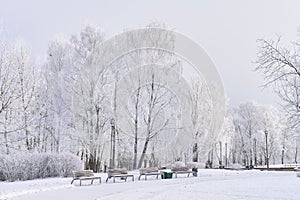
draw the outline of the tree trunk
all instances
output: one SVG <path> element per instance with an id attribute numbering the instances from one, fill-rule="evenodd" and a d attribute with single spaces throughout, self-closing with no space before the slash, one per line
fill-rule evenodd
<path id="1" fill-rule="evenodd" d="M 134 141 L 134 154 L 133 165 L 133 169 L 136 169 L 137 167 L 137 153 L 138 149 L 137 151 L 138 143 L 138 108 L 139 104 L 140 90 L 140 81 L 139 84 L 137 91 L 136 98 L 135 110 L 134 129 L 135 133 L 133 134 L 135 134 Z"/>
<path id="2" fill-rule="evenodd" d="M 143 150 L 139 161 L 138 168 L 141 168 L 143 163 L 143 161 L 145 158 L 147 150 L 148 145 L 150 140 L 149 137 L 147 137 L 145 142 Z"/>
<path id="3" fill-rule="evenodd" d="M 141 157 L 139 163 L 138 168 L 140 168 L 145 157 L 147 150 L 148 144 L 150 140 L 151 133 L 152 119 L 152 113 L 154 98 L 154 74 L 152 74 L 152 76 L 151 91 L 150 95 L 149 110 L 147 122 L 147 136 L 145 141 L 144 146 Z"/>
<path id="4" fill-rule="evenodd" d="M 27 127 L 27 118 L 26 109 L 23 110 L 24 114 L 24 125 L 25 129 L 26 141 L 26 147 L 29 152 L 32 148 L 32 143 L 30 141 L 29 134 L 30 136 L 29 131 Z"/>
<path id="5" fill-rule="evenodd" d="M 193 148 L 193 162 L 198 162 L 198 144 L 199 143 L 195 142 Z"/>
<path id="6" fill-rule="evenodd" d="M 138 143 L 137 132 L 135 132 L 134 145 L 134 156 L 133 165 L 133 169 L 136 169 L 137 167 L 137 149 Z"/>
<path id="7" fill-rule="evenodd" d="M 285 152 L 286 151 L 282 150 L 281 155 L 281 164 L 284 164 L 284 156 Z"/>
<path id="8" fill-rule="evenodd" d="M 6 130 L 5 129 L 4 136 L 5 142 L 6 152 L 7 156 L 9 154 L 9 150 L 8 139 Z"/>
<path id="9" fill-rule="evenodd" d="M 257 142 L 255 138 L 254 140 L 254 148 L 253 146 L 254 150 L 254 164 L 256 167 L 258 163 L 257 162 Z"/>
<path id="10" fill-rule="evenodd" d="M 7 130 L 7 126 L 8 116 L 7 115 L 8 111 L 5 111 L 5 115 L 4 130 L 4 136 L 6 151 L 7 156 L 9 153 L 9 148 Z"/>
<path id="11" fill-rule="evenodd" d="M 220 153 L 219 158 L 220 156 L 219 161 L 219 165 L 222 166 L 222 143 L 220 140 L 219 145 L 219 149 Z"/>
<path id="12" fill-rule="evenodd" d="M 295 163 L 297 164 L 298 151 L 298 147 L 296 147 L 295 156 Z"/>
<path id="13" fill-rule="evenodd" d="M 229 166 L 228 165 L 228 145 L 229 144 L 225 143 L 225 167 Z"/>

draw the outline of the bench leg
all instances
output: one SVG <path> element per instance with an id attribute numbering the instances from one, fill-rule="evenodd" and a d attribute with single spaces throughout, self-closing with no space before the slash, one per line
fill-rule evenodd
<path id="1" fill-rule="evenodd" d="M 81 181 L 83 180 L 80 180 L 80 187 L 81 185 Z"/>
<path id="2" fill-rule="evenodd" d="M 92 179 L 91 182 L 92 185 L 94 180 L 94 179 Z"/>
<path id="3" fill-rule="evenodd" d="M 132 176 L 132 180 L 134 183 L 134 176 Z"/>
<path id="4" fill-rule="evenodd" d="M 141 174 L 138 178 L 139 181 L 140 179 L 142 175 Z"/>
<path id="5" fill-rule="evenodd" d="M 147 180 L 147 175 L 145 175 L 145 180 Z"/>
<path id="6" fill-rule="evenodd" d="M 71 185 L 73 183 L 75 179 L 74 179 L 71 181 Z"/>
<path id="7" fill-rule="evenodd" d="M 113 181 L 115 184 L 115 177 L 113 177 Z"/>
<path id="8" fill-rule="evenodd" d="M 106 181 L 107 184 L 109 178 L 107 178 Z"/>
<path id="9" fill-rule="evenodd" d="M 101 184 L 101 176 L 99 179 L 99 183 Z"/>

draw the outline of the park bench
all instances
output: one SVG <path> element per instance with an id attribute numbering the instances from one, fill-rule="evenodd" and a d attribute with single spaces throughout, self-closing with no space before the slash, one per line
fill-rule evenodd
<path id="1" fill-rule="evenodd" d="M 91 180 L 91 184 L 93 184 L 93 182 L 95 179 L 99 179 L 99 183 L 101 183 L 101 177 L 99 177 L 95 176 L 92 170 L 83 170 L 79 171 L 73 171 L 73 180 L 71 182 L 72 185 L 75 180 L 79 180 L 80 182 L 80 187 L 81 185 L 82 180 Z"/>
<path id="2" fill-rule="evenodd" d="M 194 172 L 188 169 L 190 168 L 186 167 L 174 167 L 170 170 L 174 173 L 172 174 L 175 174 L 175 178 L 177 178 L 177 175 L 180 174 L 187 174 L 187 177 L 190 177 L 188 176 Z"/>
<path id="3" fill-rule="evenodd" d="M 145 176 L 145 180 L 147 180 L 147 176 L 156 176 L 156 178 L 157 180 L 160 174 L 161 176 L 161 174 L 158 169 L 157 167 L 151 167 L 147 168 L 140 168 L 139 170 L 140 174 L 138 179 L 139 181 L 141 177 L 144 176 Z"/>
<path id="4" fill-rule="evenodd" d="M 120 178 L 126 182 L 128 177 L 131 177 L 133 182 L 134 180 L 134 175 L 128 174 L 127 169 L 123 168 L 119 168 L 114 169 L 108 169 L 108 176 L 106 180 L 107 183 L 108 181 L 108 179 L 113 178 L 113 182 L 115 183 L 115 178 Z"/>

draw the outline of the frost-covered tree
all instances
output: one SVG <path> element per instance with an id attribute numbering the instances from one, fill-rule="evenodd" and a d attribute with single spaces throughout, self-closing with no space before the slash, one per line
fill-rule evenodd
<path id="1" fill-rule="evenodd" d="M 17 84 L 17 92 L 19 97 L 17 101 L 15 101 L 15 119 L 18 125 L 21 129 L 18 133 L 25 136 L 25 148 L 29 151 L 35 149 L 38 145 L 39 140 L 34 130 L 34 126 L 35 120 L 39 117 L 36 114 L 35 106 L 36 100 L 36 85 L 35 64 L 29 54 L 29 51 L 26 47 L 22 42 L 19 42 L 14 45 L 14 52 L 13 57 L 16 67 L 17 71 L 14 73 L 17 73 L 15 80 Z"/>
<path id="2" fill-rule="evenodd" d="M 167 77 L 166 71 L 159 71 L 158 68 L 163 69 L 176 70 L 180 73 L 178 70 L 180 64 L 176 58 L 170 53 L 162 50 L 154 49 L 136 49 L 122 56 L 112 63 L 110 67 L 110 71 L 119 74 L 112 82 L 113 84 L 117 83 L 114 87 L 115 89 L 119 87 L 127 93 L 131 94 L 123 112 L 120 116 L 116 116 L 116 124 L 119 125 L 119 139 L 128 141 L 126 147 L 119 147 L 123 149 L 131 147 L 133 150 L 131 156 L 133 157 L 132 162 L 133 169 L 141 166 L 144 160 L 150 160 L 151 163 L 155 162 L 155 144 L 154 139 L 158 140 L 157 136 L 163 132 L 161 129 L 166 129 L 166 125 L 169 119 L 164 119 L 166 123 L 159 128 L 153 128 L 154 124 L 160 120 L 159 116 L 166 111 L 163 109 L 158 110 L 159 103 L 164 104 L 162 107 L 167 107 L 171 105 L 170 98 L 174 98 L 168 90 L 166 86 L 166 81 L 162 82 L 161 77 L 163 76 L 159 72 L 163 73 Z M 146 41 L 151 41 L 152 45 L 166 44 L 173 45 L 172 34 L 165 32 L 166 33 L 155 32 L 154 27 L 161 27 L 161 24 L 151 24 L 145 30 L 145 38 L 139 38 L 134 34 L 128 34 L 124 41 L 118 44 L 118 48 L 125 48 L 129 46 L 138 46 Z M 118 88 L 115 92 L 117 97 L 120 97 L 120 92 Z M 115 107 L 118 114 L 122 108 Z M 122 100 L 116 99 L 117 103 Z M 125 138 L 130 135 L 131 139 Z M 149 127 L 147 131 L 145 127 Z M 112 103 L 116 101 L 113 99 Z"/>
<path id="3" fill-rule="evenodd" d="M 1 70 L 0 74 L 1 90 L 1 106 L 0 110 L 1 128 L 4 139 L 5 150 L 7 154 L 11 151 L 20 150 L 33 150 L 38 145 L 38 139 L 35 134 L 34 130 L 35 121 L 38 117 L 35 111 L 35 89 L 36 85 L 35 78 L 35 64 L 25 44 L 21 41 L 18 41 L 13 44 L 6 43 L 1 46 L 0 65 Z"/>
<path id="4" fill-rule="evenodd" d="M 242 153 L 243 161 L 244 165 L 252 165 L 256 164 L 257 154 L 256 149 L 257 133 L 260 128 L 260 117 L 259 108 L 257 104 L 253 102 L 246 102 L 248 103 L 240 104 L 238 109 L 235 112 L 234 122 L 236 131 L 239 135 L 240 139 L 240 153 Z"/>
<path id="5" fill-rule="evenodd" d="M 110 111 L 110 102 L 105 89 L 108 84 L 103 70 L 103 66 L 95 64 L 95 60 L 102 59 L 98 53 L 99 45 L 104 41 L 104 35 L 101 29 L 92 25 L 88 25 L 80 34 L 72 36 L 71 41 L 70 41 L 73 48 L 74 81 L 72 91 L 73 96 L 72 109 L 74 117 L 74 130 L 76 134 L 72 136 L 78 139 L 81 147 L 80 152 L 82 157 L 85 161 L 86 167 L 94 170 L 95 171 L 99 171 L 101 163 L 103 160 L 104 147 L 107 142 L 106 132 L 109 126 L 111 116 Z"/>
<path id="6" fill-rule="evenodd" d="M 209 145 L 205 144 L 206 138 L 211 121 L 211 113 L 212 105 L 210 100 L 208 88 L 207 87 L 203 81 L 197 77 L 197 80 L 195 77 L 191 82 L 192 88 L 190 96 L 190 104 L 192 107 L 192 114 L 191 118 L 192 122 L 192 130 L 194 134 L 193 147 L 193 157 L 192 161 L 194 162 L 198 162 L 199 160 L 199 154 L 202 153 L 201 157 L 203 161 L 203 155 L 206 155 L 207 150 L 209 147 Z"/>
<path id="7" fill-rule="evenodd" d="M 14 80 L 16 77 L 16 70 L 17 72 L 16 66 L 13 62 L 13 51 L 9 45 L 6 41 L 1 41 L 0 46 L 0 115 L 1 135 L 3 136 L 3 140 L 1 140 L 2 147 L 6 147 L 4 151 L 8 154 L 10 153 L 10 149 L 12 145 L 12 141 L 10 135 L 15 131 L 19 129 L 17 127 L 13 127 L 12 116 L 12 107 L 15 102 L 19 98 L 19 94 L 17 92 L 17 85 Z"/>
<path id="8" fill-rule="evenodd" d="M 233 139 L 232 150 L 232 162 L 239 162 L 245 165 L 259 165 L 271 163 L 284 163 L 285 161 L 292 162 L 294 156 L 295 142 L 293 130 L 288 128 L 289 124 L 287 119 L 282 113 L 272 106 L 258 104 L 254 102 L 247 102 L 240 105 L 233 113 L 233 122 L 235 130 Z"/>
<path id="9" fill-rule="evenodd" d="M 232 118 L 228 113 L 224 120 L 224 122 L 222 128 L 218 137 L 218 143 L 214 143 L 216 144 L 216 149 L 215 154 L 217 158 L 219 161 L 219 165 L 227 167 L 229 164 L 232 159 L 233 161 L 233 155 L 237 153 L 235 152 L 234 151 L 235 140 L 234 135 L 235 137 L 234 130 L 234 126 Z"/>
<path id="10" fill-rule="evenodd" d="M 61 38 L 57 38 L 49 43 L 47 61 L 45 68 L 45 75 L 47 87 L 47 94 L 48 98 L 46 102 L 48 107 L 46 116 L 48 119 L 47 127 L 46 131 L 50 134 L 51 151 L 60 152 L 62 147 L 61 142 L 62 137 L 66 135 L 71 122 L 71 117 L 70 104 L 72 95 L 70 90 L 72 82 L 71 81 L 71 77 L 73 69 L 72 56 L 72 50 L 69 42 Z"/>

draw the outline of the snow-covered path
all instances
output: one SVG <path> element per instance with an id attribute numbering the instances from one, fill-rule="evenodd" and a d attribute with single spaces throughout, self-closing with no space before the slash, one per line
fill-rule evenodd
<path id="1" fill-rule="evenodd" d="M 88 183 L 81 187 L 70 185 L 70 178 L 58 179 L 60 178 L 11 183 L 0 183 L 0 199 L 36 200 L 65 199 L 79 200 L 83 199 L 100 200 L 112 199 L 116 200 L 137 199 L 164 199 L 170 199 L 174 200 L 186 199 L 190 200 L 197 199 L 266 199 L 295 200 L 300 199 L 300 178 L 297 178 L 295 172 L 263 172 L 254 170 L 250 171 L 203 170 L 199 170 L 198 177 L 185 178 L 183 174 L 179 179 L 157 180 L 154 179 L 145 181 L 126 182 L 120 181 L 116 183 L 105 183 L 105 174 L 102 174 L 103 179 L 101 185 L 94 183 L 94 185 L 88 185 Z"/>

